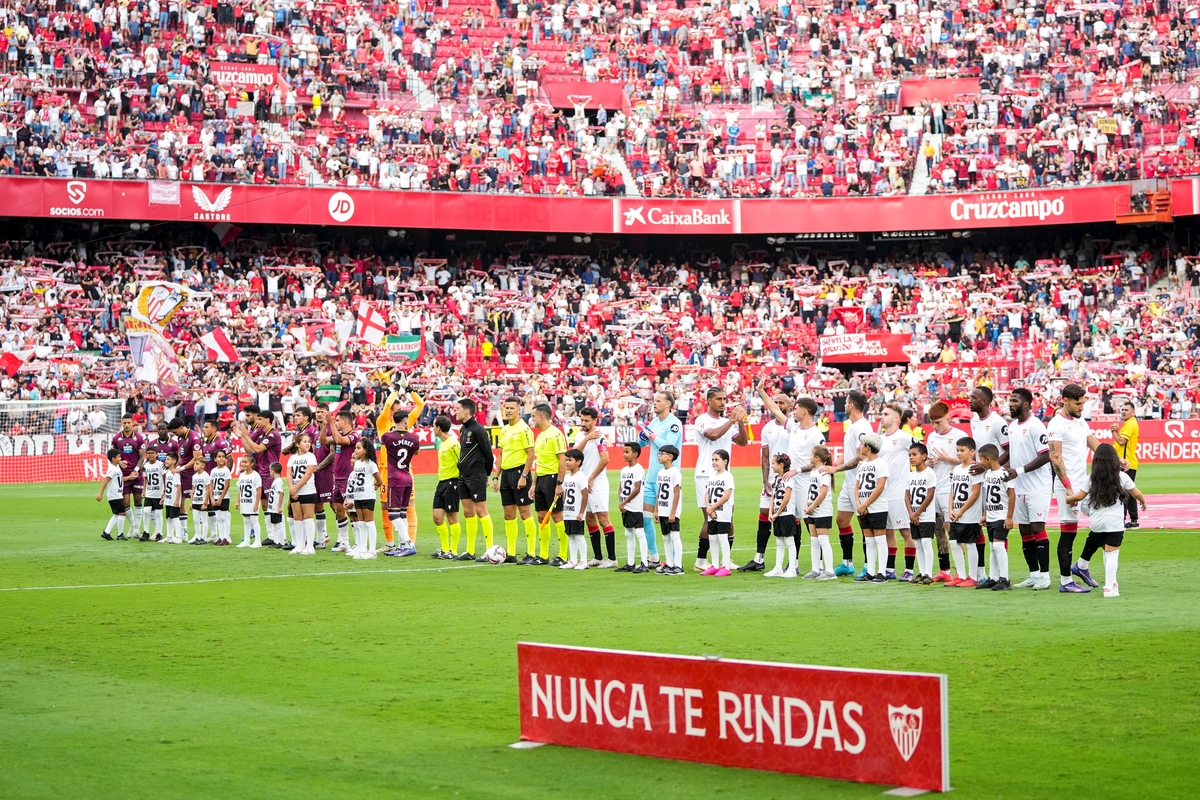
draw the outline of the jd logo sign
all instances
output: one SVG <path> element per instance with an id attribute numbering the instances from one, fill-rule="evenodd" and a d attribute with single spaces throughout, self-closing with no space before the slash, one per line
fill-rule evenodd
<path id="1" fill-rule="evenodd" d="M 330 216 L 336 221 L 342 223 L 349 221 L 354 216 L 355 210 L 355 204 L 353 198 L 348 194 L 344 192 L 337 192 L 330 197 L 328 205 L 328 211 Z"/>

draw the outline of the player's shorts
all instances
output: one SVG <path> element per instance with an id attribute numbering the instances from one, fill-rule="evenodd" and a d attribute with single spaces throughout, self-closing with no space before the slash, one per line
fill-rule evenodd
<path id="1" fill-rule="evenodd" d="M 230 499 L 226 499 L 221 502 L 216 510 L 224 512 L 228 512 L 230 509 Z"/>
<path id="2" fill-rule="evenodd" d="M 1015 497 L 1015 503 L 1013 516 L 1015 524 L 1022 525 L 1041 523 L 1045 524 L 1048 519 L 1048 515 L 1050 499 L 1047 494 L 1025 494 L 1017 493 Z"/>
<path id="3" fill-rule="evenodd" d="M 607 475 L 601 474 L 592 483 L 589 489 L 588 506 L 586 511 L 590 513 L 608 513 L 610 508 L 610 489 Z"/>
<path id="4" fill-rule="evenodd" d="M 653 480 L 647 475 L 643 481 L 643 496 L 642 494 L 643 507 L 648 506 L 652 508 L 656 508 L 657 498 L 657 483 L 656 476 Z"/>
<path id="5" fill-rule="evenodd" d="M 166 509 L 165 515 L 168 520 L 177 519 L 181 516 L 181 509 L 177 506 L 168 506 Z"/>
<path id="6" fill-rule="evenodd" d="M 733 524 L 729 522 L 711 521 L 708 524 L 708 531 L 710 539 L 714 536 L 723 535 L 729 535 Z"/>
<path id="7" fill-rule="evenodd" d="M 760 512 L 765 512 L 764 515 L 768 514 L 771 508 L 773 499 L 772 494 L 769 490 L 765 490 L 760 493 L 760 503 L 759 508 Z"/>
<path id="8" fill-rule="evenodd" d="M 367 499 L 353 499 L 353 505 L 356 510 L 374 510 L 376 505 L 376 498 L 369 498 Z"/>
<path id="9" fill-rule="evenodd" d="M 804 513 L 809 503 L 808 499 L 809 487 L 811 480 L 807 475 L 798 475 L 793 479 L 792 486 L 792 508 L 794 516 L 799 520 L 806 517 Z"/>
<path id="10" fill-rule="evenodd" d="M 622 511 L 622 526 L 629 529 L 642 528 L 644 524 L 644 514 L 640 511 L 627 511 Z"/>
<path id="11" fill-rule="evenodd" d="M 1074 507 L 1070 506 L 1066 501 L 1068 493 L 1060 482 L 1056 480 L 1054 483 L 1054 490 L 1057 501 L 1059 523 L 1077 523 L 1079 519 L 1079 515 L 1078 506 Z"/>
<path id="12" fill-rule="evenodd" d="M 888 514 L 887 528 L 893 530 L 903 530 L 911 528 L 911 516 L 905 502 L 903 497 L 888 500 Z"/>
<path id="13" fill-rule="evenodd" d="M 123 498 L 119 498 L 117 499 L 110 499 L 109 502 L 110 509 L 114 515 L 121 515 L 126 513 L 127 509 Z"/>
<path id="14" fill-rule="evenodd" d="M 148 497 L 144 500 L 147 507 L 153 510 L 157 510 L 162 508 L 162 497 Z"/>
<path id="15" fill-rule="evenodd" d="M 193 479 L 194 472 L 190 470 L 179 473 L 181 487 L 182 497 L 186 498 L 190 496 L 193 486 L 192 477 Z M 271 485 L 268 483 L 263 485 Z"/>
<path id="16" fill-rule="evenodd" d="M 707 485 L 709 478 L 707 475 L 703 476 L 698 475 L 694 477 L 694 482 L 696 503 L 696 507 L 702 509 L 707 506 Z"/>
<path id="17" fill-rule="evenodd" d="M 314 477 L 314 482 L 317 490 L 319 502 L 326 503 L 332 502 L 335 483 L 332 467 L 317 471 Z"/>
<path id="18" fill-rule="evenodd" d="M 524 470 L 522 466 L 501 471 L 499 481 L 499 490 L 503 506 L 529 506 L 533 501 L 529 494 L 530 485 L 528 479 L 523 489 L 517 487 Z"/>
<path id="19" fill-rule="evenodd" d="M 335 478 L 331 497 L 329 502 L 336 504 L 346 504 L 349 499 L 346 497 L 347 479 L 337 479 Z"/>
<path id="20" fill-rule="evenodd" d="M 1119 547 L 1123 544 L 1124 531 L 1106 532 L 1092 530 L 1089 534 L 1089 540 L 1096 544 L 1103 546 L 1115 547 Z"/>
<path id="21" fill-rule="evenodd" d="M 1009 529 L 1005 526 L 1004 521 L 990 521 L 986 523 L 987 534 L 989 542 L 1006 542 L 1009 534 Z"/>
<path id="22" fill-rule="evenodd" d="M 857 503 L 855 495 L 855 479 L 848 476 L 844 482 L 838 495 L 836 508 L 838 512 L 856 513 Z"/>
<path id="23" fill-rule="evenodd" d="M 920 522 L 912 529 L 913 539 L 925 539 L 934 538 L 935 534 L 936 522 Z"/>
<path id="24" fill-rule="evenodd" d="M 797 529 L 795 517 L 789 514 L 779 516 L 774 520 L 773 527 L 773 532 L 776 537 L 783 538 L 791 538 L 797 536 Z"/>
<path id="25" fill-rule="evenodd" d="M 413 486 L 411 482 L 397 483 L 388 485 L 388 510 L 395 510 L 406 509 L 411 503 L 412 498 Z"/>
<path id="26" fill-rule="evenodd" d="M 460 506 L 460 499 L 458 489 L 459 480 L 452 478 L 439 481 L 435 490 L 432 507 L 436 510 L 442 510 L 449 513 L 457 513 Z"/>
<path id="27" fill-rule="evenodd" d="M 535 486 L 535 507 L 538 512 L 544 513 L 552 508 L 556 512 L 561 512 L 563 508 L 563 500 L 561 495 L 555 496 L 558 486 L 557 473 L 537 476 Z"/>
<path id="28" fill-rule="evenodd" d="M 486 474 L 461 475 L 457 480 L 457 489 L 460 500 L 471 500 L 476 503 L 486 502 L 486 495 L 488 478 Z"/>
<path id="29" fill-rule="evenodd" d="M 949 488 L 944 492 L 939 491 L 935 493 L 935 507 L 936 515 L 944 519 L 948 517 L 950 509 L 950 501 Z"/>
<path id="30" fill-rule="evenodd" d="M 585 520 L 564 520 L 564 533 L 569 536 L 583 536 L 586 532 Z"/>
<path id="31" fill-rule="evenodd" d="M 809 527 L 810 533 L 814 529 L 819 529 L 828 530 L 832 528 L 833 524 L 833 516 L 825 516 L 823 517 L 808 517 L 805 520 Z"/>
<path id="32" fill-rule="evenodd" d="M 310 494 L 301 494 L 294 502 L 295 505 L 302 505 L 306 504 L 315 505 L 318 501 L 318 494 L 314 492 Z"/>
<path id="33" fill-rule="evenodd" d="M 886 530 L 888 519 L 888 513 L 885 511 L 873 512 L 863 515 L 858 515 L 859 523 L 861 529 L 881 530 Z"/>
<path id="34" fill-rule="evenodd" d="M 664 516 L 659 516 L 658 520 L 661 530 L 664 535 L 680 531 L 680 522 L 678 518 L 672 522 L 668 521 L 668 517 Z"/>
<path id="35" fill-rule="evenodd" d="M 283 520 L 283 514 L 279 513 L 267 513 L 267 521 L 271 524 L 277 525 L 282 524 Z"/>
<path id="36" fill-rule="evenodd" d="M 140 472 L 135 475 L 122 475 L 125 496 L 134 495 L 139 495 L 143 494 L 144 478 Z"/>
<path id="37" fill-rule="evenodd" d="M 966 523 L 952 522 L 950 528 L 949 537 L 951 540 L 960 544 L 972 544 L 976 543 L 981 535 L 981 525 L 978 523 Z"/>

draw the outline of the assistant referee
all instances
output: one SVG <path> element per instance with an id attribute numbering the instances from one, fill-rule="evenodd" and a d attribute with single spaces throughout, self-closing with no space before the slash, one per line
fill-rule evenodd
<path id="1" fill-rule="evenodd" d="M 550 509 L 559 542 L 559 553 L 553 561 L 549 561 L 549 532 L 543 532 L 540 543 L 540 554 L 537 563 L 559 566 L 567 562 L 563 557 L 568 553 L 567 542 L 563 518 L 562 487 L 565 475 L 565 456 L 567 445 L 565 434 L 558 428 L 551 424 L 552 410 L 548 404 L 540 404 L 534 407 L 532 417 L 538 432 L 535 441 L 536 469 L 536 481 L 532 492 L 538 517 L 538 525 Z"/>
<path id="2" fill-rule="evenodd" d="M 455 560 L 486 560 L 485 556 L 471 558 L 478 528 L 482 528 L 486 550 L 493 545 L 493 527 L 487 508 L 487 482 L 494 463 L 489 432 L 476 420 L 477 404 L 469 398 L 463 398 L 457 401 L 455 408 L 456 417 L 461 426 L 459 434 L 460 445 L 458 490 L 463 512 L 467 551 Z"/>
<path id="3" fill-rule="evenodd" d="M 536 525 L 531 513 L 532 499 L 529 492 L 535 458 L 533 432 L 520 415 L 521 399 L 514 396 L 506 399 L 502 406 L 502 417 L 504 424 L 500 427 L 498 436 L 501 453 L 500 463 L 492 477 L 492 488 L 499 491 L 503 508 L 507 549 L 506 563 L 532 564 L 536 559 Z M 521 519 L 526 533 L 526 555 L 519 562 L 515 556 L 518 534 L 518 515 Z"/>

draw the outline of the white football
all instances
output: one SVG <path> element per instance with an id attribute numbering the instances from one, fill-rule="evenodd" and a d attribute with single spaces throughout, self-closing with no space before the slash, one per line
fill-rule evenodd
<path id="1" fill-rule="evenodd" d="M 499 545 L 493 545 L 492 547 L 488 548 L 485 554 L 485 558 L 492 564 L 498 564 L 503 563 L 507 556 L 505 548 Z"/>

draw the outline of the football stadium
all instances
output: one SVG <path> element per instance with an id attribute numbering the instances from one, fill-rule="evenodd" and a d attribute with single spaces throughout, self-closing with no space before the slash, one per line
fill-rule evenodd
<path id="1" fill-rule="evenodd" d="M 416 797 L 559 798 L 899 796 L 1173 798 L 1194 794 L 1200 745 L 1200 595 L 1191 586 L 1200 565 L 1200 8 L 1195 3 L 702 0 L 596 2 L 59 0 L 34 5 L 3 0 L 0 41 L 0 559 L 0 798 Z"/>

